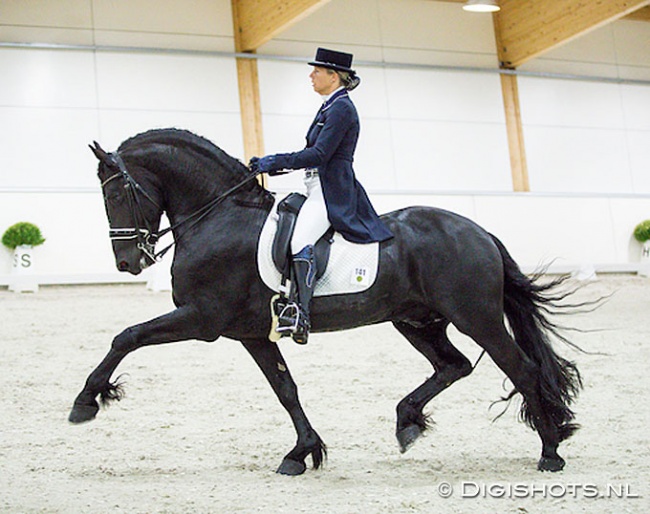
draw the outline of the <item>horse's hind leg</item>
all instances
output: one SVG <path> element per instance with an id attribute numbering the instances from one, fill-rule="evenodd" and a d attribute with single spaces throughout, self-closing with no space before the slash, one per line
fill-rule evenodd
<path id="1" fill-rule="evenodd" d="M 427 427 L 427 419 L 422 410 L 429 401 L 457 380 L 470 374 L 472 370 L 472 366 L 466 357 L 453 346 L 447 337 L 446 330 L 449 322 L 445 320 L 436 321 L 432 320 L 428 323 L 416 326 L 405 322 L 394 322 L 394 326 L 399 330 L 419 352 L 423 354 L 432 365 L 435 371 L 432 377 L 428 378 L 424 383 L 400 401 L 397 407 L 397 421 L 396 434 L 402 454 L 408 450 Z"/>
<path id="2" fill-rule="evenodd" d="M 286 363 L 277 345 L 266 339 L 241 341 L 244 346 L 261 369 L 281 403 L 290 415 L 298 436 L 297 444 L 284 458 L 276 472 L 287 475 L 301 475 L 306 469 L 305 460 L 307 456 L 311 454 L 314 467 L 318 470 L 327 454 L 326 447 L 308 420 L 299 401 L 297 387 L 289 371 Z"/>
<path id="3" fill-rule="evenodd" d="M 516 347 L 514 347 L 514 342 L 508 345 L 502 345 L 497 352 L 489 353 L 494 361 L 506 374 L 512 382 L 517 392 L 522 394 L 524 401 L 521 411 L 528 424 L 537 431 L 542 441 L 542 455 L 538 463 L 538 470 L 543 471 L 558 471 L 564 468 L 565 460 L 556 452 L 562 438 L 557 426 L 545 407 L 540 388 L 540 377 L 541 369 Z"/>
<path id="4" fill-rule="evenodd" d="M 507 332 L 502 323 L 493 322 L 490 327 L 499 327 L 495 330 L 491 329 L 482 333 L 477 333 L 476 327 L 483 327 L 488 326 L 479 322 L 480 316 L 474 316 L 473 329 L 464 332 L 484 348 L 496 364 L 508 377 L 514 386 L 516 391 L 523 396 L 523 402 L 521 410 L 522 416 L 530 426 L 537 431 L 542 441 L 542 456 L 538 464 L 538 469 L 542 471 L 559 471 L 564 467 L 565 462 L 556 451 L 562 438 L 557 426 L 545 405 L 540 382 L 541 368 L 526 355 Z"/>

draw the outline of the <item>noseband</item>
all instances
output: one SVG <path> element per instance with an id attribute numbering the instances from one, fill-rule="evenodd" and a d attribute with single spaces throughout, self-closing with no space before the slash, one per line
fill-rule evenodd
<path id="1" fill-rule="evenodd" d="M 161 215 L 164 210 L 153 197 L 144 190 L 128 171 L 124 162 L 120 155 L 116 152 L 108 155 L 110 162 L 120 170 L 101 183 L 102 190 L 110 182 L 119 178 L 123 178 L 128 204 L 135 227 L 109 228 L 109 236 L 112 241 L 120 241 L 137 240 L 137 247 L 144 255 L 143 268 L 161 260 L 165 253 L 174 245 L 175 241 L 159 252 L 155 253 L 155 245 L 162 236 L 184 225 L 186 230 L 197 224 L 215 207 L 228 196 L 246 184 L 258 175 L 258 171 L 248 175 L 237 184 L 231 188 L 179 222 L 158 232 L 154 232 L 144 213 L 141 197 L 149 201 L 158 209 Z M 175 234 L 175 239 L 180 237 L 180 234 Z"/>

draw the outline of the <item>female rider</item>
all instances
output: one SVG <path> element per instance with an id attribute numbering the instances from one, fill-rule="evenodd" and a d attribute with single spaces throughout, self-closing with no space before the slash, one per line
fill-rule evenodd
<path id="1" fill-rule="evenodd" d="M 308 63 L 314 67 L 310 75 L 313 89 L 323 97 L 323 103 L 309 129 L 306 138 L 306 147 L 298 152 L 269 155 L 259 158 L 254 156 L 249 163 L 252 171 L 265 172 L 272 176 L 281 174 L 287 170 L 304 169 L 307 198 L 299 213 L 291 243 L 293 276 L 292 283 L 297 290 L 298 301 L 289 305 L 280 317 L 277 331 L 281 333 L 291 333 L 294 340 L 301 344 L 306 344 L 311 326 L 309 315 L 315 275 L 314 245 L 328 229 L 330 225 L 347 240 L 356 243 L 380 242 L 391 238 L 392 234 L 380 220 L 364 189 L 355 176 L 353 168 L 353 158 L 359 134 L 359 118 L 355 107 L 347 93 L 359 85 L 360 79 L 351 68 L 353 54 L 318 48 L 314 62 Z"/>

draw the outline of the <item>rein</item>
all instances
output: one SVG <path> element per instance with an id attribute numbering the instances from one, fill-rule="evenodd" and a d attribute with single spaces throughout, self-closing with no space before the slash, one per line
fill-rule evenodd
<path id="1" fill-rule="evenodd" d="M 158 262 L 176 242 L 176 238 L 180 238 L 182 234 L 178 235 L 173 242 L 159 252 L 155 252 L 155 246 L 160 238 L 182 226 L 189 224 L 184 230 L 186 231 L 193 227 L 203 219 L 220 203 L 233 193 L 255 178 L 260 173 L 254 172 L 249 175 L 232 187 L 177 223 L 157 232 L 153 231 L 145 216 L 140 199 L 136 193 L 140 194 L 160 210 L 161 214 L 164 210 L 140 185 L 129 173 L 121 156 L 117 153 L 107 154 L 114 164 L 120 171 L 109 177 L 100 184 L 102 188 L 114 179 L 122 177 L 125 182 L 129 207 L 131 211 L 135 227 L 117 228 L 109 227 L 109 237 L 112 241 L 137 239 L 137 246 L 149 260 L 148 265 Z M 139 225 L 139 218 L 143 219 L 144 229 Z"/>

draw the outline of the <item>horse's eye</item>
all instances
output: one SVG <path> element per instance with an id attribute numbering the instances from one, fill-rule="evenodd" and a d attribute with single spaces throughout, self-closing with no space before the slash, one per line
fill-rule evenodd
<path id="1" fill-rule="evenodd" d="M 123 196 L 120 194 L 116 192 L 107 195 L 106 199 L 109 204 L 114 205 L 119 205 L 123 200 Z"/>

